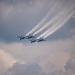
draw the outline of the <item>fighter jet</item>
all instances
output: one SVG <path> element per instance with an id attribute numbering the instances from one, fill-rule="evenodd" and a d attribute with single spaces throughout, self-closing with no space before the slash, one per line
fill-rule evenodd
<path id="1" fill-rule="evenodd" d="M 25 39 L 25 38 L 22 34 L 21 36 L 17 36 L 17 38 L 19 38 L 21 40 Z"/>
<path id="2" fill-rule="evenodd" d="M 38 41 L 36 40 L 38 39 L 34 38 L 30 40 L 32 44 L 33 43 Z"/>
<path id="3" fill-rule="evenodd" d="M 45 39 L 41 38 L 37 39 L 38 42 L 47 41 Z"/>
<path id="4" fill-rule="evenodd" d="M 34 36 L 30 34 L 24 37 L 27 39 L 35 38 L 35 36 Z"/>

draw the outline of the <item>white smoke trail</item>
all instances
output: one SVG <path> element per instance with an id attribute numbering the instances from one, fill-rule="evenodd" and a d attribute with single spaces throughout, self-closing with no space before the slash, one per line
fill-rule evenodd
<path id="1" fill-rule="evenodd" d="M 63 15 L 61 16 L 60 17 L 58 21 L 59 22 L 54 23 L 54 25 L 42 34 L 38 37 L 36 38 L 39 39 L 41 37 L 43 37 L 56 27 L 57 27 L 58 23 L 60 23 L 60 22 L 62 19 Z M 64 11 L 64 16 L 65 16 L 71 11 L 73 11 L 71 10 L 75 7 L 73 6 L 69 8 L 68 7 L 65 13 Z"/>
<path id="2" fill-rule="evenodd" d="M 46 38 L 55 32 L 64 25 L 65 25 L 65 24 L 73 15 L 75 11 L 75 9 L 73 12 L 68 15 L 67 15 L 66 19 L 63 19 L 63 22 L 54 29 L 49 33 L 45 36 L 44 35 L 44 40 Z"/>
<path id="3" fill-rule="evenodd" d="M 49 31 L 53 30 L 60 22 L 62 19 L 59 19 L 61 20 L 57 22 L 50 28 L 38 37 L 36 38 L 39 39 L 40 37 L 44 37 L 47 33 L 48 35 Z"/>
<path id="4" fill-rule="evenodd" d="M 58 22 L 59 24 L 62 19 L 63 15 L 67 13 L 68 12 L 67 8 L 66 11 L 64 11 L 62 15 L 61 14 L 58 20 L 58 21 L 55 22 L 51 28 L 50 28 L 38 37 L 37 36 L 38 40 L 40 37 L 44 37 L 47 33 L 58 25 Z"/>
<path id="5" fill-rule="evenodd" d="M 54 23 L 55 20 L 56 22 L 58 18 L 62 15 L 64 14 L 62 13 L 66 11 L 66 9 L 65 9 L 61 11 L 54 17 L 53 17 L 51 21 L 50 21 L 37 31 L 32 35 L 35 35 L 42 31 L 49 26 Z"/>
<path id="6" fill-rule="evenodd" d="M 47 19 L 54 10 L 56 7 L 57 3 L 54 3 L 53 5 L 46 16 L 44 17 L 42 21 L 35 26 L 31 31 L 26 34 L 26 36 L 33 33 L 35 31 L 45 23 Z"/>

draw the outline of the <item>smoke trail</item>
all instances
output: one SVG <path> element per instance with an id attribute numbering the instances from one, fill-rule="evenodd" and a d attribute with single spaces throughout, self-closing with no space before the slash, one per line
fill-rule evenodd
<path id="1" fill-rule="evenodd" d="M 50 21 L 37 31 L 32 35 L 35 35 L 37 34 L 49 26 L 53 23 L 55 22 L 53 21 L 57 21 L 58 18 L 62 15 L 63 15 L 63 12 L 67 9 L 65 9 L 61 11 L 54 17 L 53 17 L 51 21 Z"/>
<path id="2" fill-rule="evenodd" d="M 65 24 L 73 15 L 75 11 L 75 10 L 67 16 L 66 19 L 63 19 L 63 22 L 54 29 L 49 33 L 45 36 L 43 37 L 46 38 L 50 35 L 52 34 L 64 25 L 65 25 Z"/>
<path id="3" fill-rule="evenodd" d="M 50 28 L 38 37 L 36 38 L 39 39 L 40 37 L 44 37 L 47 33 L 48 35 L 49 31 L 53 30 L 60 22 L 62 20 L 59 21 L 56 23 Z"/>
<path id="4" fill-rule="evenodd" d="M 62 19 L 63 15 L 67 13 L 68 11 L 66 8 L 66 12 L 65 10 L 61 16 L 60 14 L 58 21 L 55 22 L 53 26 L 46 31 L 38 37 L 37 36 L 38 40 L 40 37 L 44 37 L 49 31 L 56 27 L 59 22 L 60 24 L 60 22 Z"/>
<path id="5" fill-rule="evenodd" d="M 36 25 L 31 31 L 26 34 L 26 36 L 33 33 L 35 31 L 44 24 L 47 19 L 54 10 L 57 4 L 56 2 L 49 11 L 48 13 L 39 24 Z"/>
<path id="6" fill-rule="evenodd" d="M 59 17 L 60 21 L 59 19 L 58 22 L 57 22 L 50 28 L 38 37 L 36 38 L 40 39 L 38 38 L 43 37 L 47 34 L 53 29 L 56 27 L 57 27 L 58 23 L 60 23 L 61 20 L 61 16 L 60 15 L 60 19 Z M 72 7 L 67 8 L 66 12 L 64 12 L 64 16 L 65 16 L 71 11 L 73 11 L 71 10 L 75 7 L 74 6 Z M 63 17 L 63 16 L 62 15 L 62 17 Z"/>

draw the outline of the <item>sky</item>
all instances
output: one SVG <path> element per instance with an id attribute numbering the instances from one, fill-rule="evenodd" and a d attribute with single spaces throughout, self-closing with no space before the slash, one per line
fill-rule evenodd
<path id="1" fill-rule="evenodd" d="M 27 34 L 32 28 L 33 28 L 42 21 L 42 20 L 47 14 L 51 9 L 52 6 L 56 3 L 57 3 L 57 5 L 49 17 L 48 17 L 46 22 L 45 23 L 45 24 L 49 21 L 58 13 L 59 13 L 59 9 L 62 10 L 60 9 L 67 7 L 71 8 L 71 6 L 75 4 L 75 1 L 73 0 L 0 0 L 0 75 L 75 75 L 75 16 L 75 12 L 73 15 L 63 26 L 54 33 L 46 38 L 45 37 L 46 41 L 44 42 L 36 43 L 32 43 L 32 44 L 27 40 L 26 39 L 22 40 L 20 40 L 16 37 L 19 36 Z M 42 32 L 36 35 L 37 36 L 43 33 L 45 31 L 42 31 Z M 73 6 L 74 8 L 75 10 L 75 6 Z M 61 6 L 62 8 L 60 8 Z"/>

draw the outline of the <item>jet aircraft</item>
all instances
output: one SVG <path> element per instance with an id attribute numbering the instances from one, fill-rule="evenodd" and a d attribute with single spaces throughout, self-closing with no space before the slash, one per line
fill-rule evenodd
<path id="1" fill-rule="evenodd" d="M 45 39 L 41 38 L 37 39 L 38 42 L 47 41 Z"/>
<path id="2" fill-rule="evenodd" d="M 30 40 L 31 42 L 32 43 L 37 42 L 36 38 L 34 38 Z"/>
<path id="3" fill-rule="evenodd" d="M 30 34 L 24 37 L 27 39 L 35 38 L 35 36 L 34 36 Z"/>
<path id="4" fill-rule="evenodd" d="M 22 35 L 23 36 L 16 36 L 21 39 L 19 40 L 22 40 L 26 38 Z"/>

